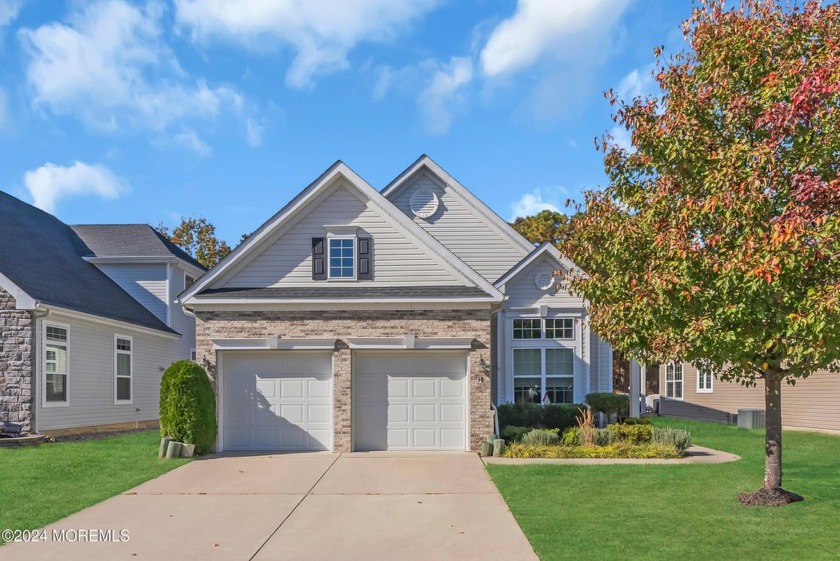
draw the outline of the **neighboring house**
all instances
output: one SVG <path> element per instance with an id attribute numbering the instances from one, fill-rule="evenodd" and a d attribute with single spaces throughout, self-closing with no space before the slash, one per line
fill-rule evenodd
<path id="1" fill-rule="evenodd" d="M 330 450 L 475 450 L 495 430 L 491 402 L 580 402 L 592 391 L 611 391 L 611 348 L 588 330 L 583 302 L 558 288 L 553 272 L 574 266 L 550 245 L 535 247 L 429 158 L 423 155 L 380 193 L 340 161 L 315 180 L 198 282 L 180 296 L 179 301 L 197 315 L 197 355 L 216 382 L 220 428 L 218 448 L 229 450 L 325 449 Z"/>
<path id="2" fill-rule="evenodd" d="M 671 363 L 660 366 L 660 415 L 707 420 L 728 423 L 734 423 L 739 409 L 750 408 L 765 409 L 763 380 L 758 380 L 756 387 L 746 387 L 736 382 L 721 381 L 711 372 L 701 370 L 689 363 Z M 806 378 L 797 380 L 795 385 L 782 385 L 782 414 L 783 424 L 786 428 L 816 430 L 840 431 L 840 374 L 833 374 L 826 371 L 820 371 Z"/>
<path id="3" fill-rule="evenodd" d="M 160 378 L 164 369 L 176 360 L 190 358 L 194 347 L 195 319 L 174 302 L 175 296 L 204 272 L 203 266 L 147 225 L 102 225 L 68 226 L 53 216 L 0 191 L 0 385 L 0 420 L 22 423 L 27 431 L 55 434 L 150 426 L 157 422 Z"/>

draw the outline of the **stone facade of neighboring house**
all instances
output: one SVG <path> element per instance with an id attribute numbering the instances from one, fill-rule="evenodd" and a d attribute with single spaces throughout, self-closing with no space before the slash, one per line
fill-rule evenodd
<path id="1" fill-rule="evenodd" d="M 31 406 L 33 346 L 33 322 L 30 312 L 15 310 L 15 299 L 7 292 L 0 287 L 0 420 L 23 424 L 24 431 L 29 431 L 31 427 Z"/>

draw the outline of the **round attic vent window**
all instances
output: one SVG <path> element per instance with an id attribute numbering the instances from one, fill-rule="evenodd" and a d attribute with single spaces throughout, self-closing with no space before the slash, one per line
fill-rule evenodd
<path id="1" fill-rule="evenodd" d="M 536 285 L 540 290 L 547 291 L 553 287 L 555 282 L 555 278 L 549 271 L 543 271 L 536 274 L 534 280 Z"/>
<path id="2" fill-rule="evenodd" d="M 426 219 L 430 217 L 437 211 L 439 204 L 439 200 L 436 194 L 428 188 L 415 191 L 410 198 L 410 209 L 414 215 L 422 219 Z"/>

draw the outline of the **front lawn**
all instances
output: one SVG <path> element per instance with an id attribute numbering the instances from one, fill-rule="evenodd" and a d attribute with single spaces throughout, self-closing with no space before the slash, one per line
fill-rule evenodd
<path id="1" fill-rule="evenodd" d="M 94 440 L 48 444 L 30 447 L 0 449 L 0 529 L 32 529 L 41 527 L 158 476 L 189 461 L 185 459 L 173 460 L 161 460 L 156 457 L 160 438 L 157 432 L 141 432 Z"/>
<path id="2" fill-rule="evenodd" d="M 730 464 L 568 466 L 560 465 L 487 465 L 489 472 L 523 530 L 541 559 L 646 559 L 719 560 L 770 559 L 837 559 L 840 551 L 840 437 L 810 433 L 784 432 L 784 486 L 806 498 L 804 502 L 781 507 L 743 507 L 737 500 L 738 493 L 760 488 L 763 476 L 763 430 L 748 431 L 712 423 L 657 419 L 656 424 L 688 429 L 695 444 L 738 454 L 744 459 Z"/>

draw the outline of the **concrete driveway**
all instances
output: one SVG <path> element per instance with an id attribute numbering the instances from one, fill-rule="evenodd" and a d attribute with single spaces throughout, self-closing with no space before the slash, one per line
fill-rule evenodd
<path id="1" fill-rule="evenodd" d="M 241 456 L 219 456 L 200 459 L 47 527 L 48 541 L 36 543 L 10 543 L 0 548 L 0 559 L 83 561 L 102 559 L 255 560 L 396 559 L 400 561 L 438 559 L 535 560 L 534 553 L 476 455 L 464 453 L 364 453 L 342 454 L 315 453 Z M 82 530 L 105 530 L 104 540 L 96 541 L 80 536 Z M 64 532 L 65 543 L 56 543 L 53 531 Z M 121 542 L 120 530 L 128 530 L 128 540 Z"/>

